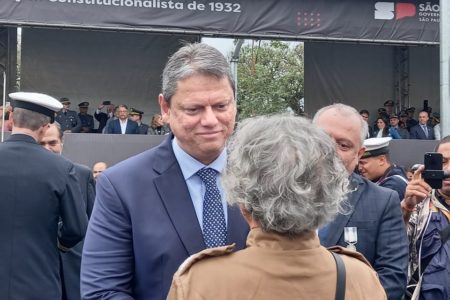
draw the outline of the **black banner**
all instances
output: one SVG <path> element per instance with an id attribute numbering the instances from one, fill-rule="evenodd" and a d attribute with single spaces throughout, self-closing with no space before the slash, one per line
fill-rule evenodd
<path id="1" fill-rule="evenodd" d="M 268 38 L 277 38 L 365 41 L 374 42 L 419 43 L 436 44 L 439 40 L 439 19 L 440 9 L 438 0 L 426 1 L 405 0 L 401 2 L 389 2 L 354 0 L 219 0 L 215 1 L 187 0 L 1 0 L 0 11 L 0 24 L 13 24 L 117 29 L 122 30 L 141 30 L 161 32 L 191 33 L 224 36 L 238 36 Z"/>

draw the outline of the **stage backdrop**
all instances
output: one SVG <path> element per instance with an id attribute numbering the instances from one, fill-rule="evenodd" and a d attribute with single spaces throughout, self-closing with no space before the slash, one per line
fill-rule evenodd
<path id="1" fill-rule="evenodd" d="M 221 35 L 292 38 L 397 42 L 418 43 L 437 43 L 439 39 L 439 0 L 426 1 L 408 0 L 404 2 L 385 2 L 357 0 L 231 0 L 220 1 L 196 0 L 22 0 L 2 0 L 0 8 L 0 24 L 33 25 L 68 27 L 103 28 L 127 30 L 141 30 L 161 32 L 195 33 Z"/>

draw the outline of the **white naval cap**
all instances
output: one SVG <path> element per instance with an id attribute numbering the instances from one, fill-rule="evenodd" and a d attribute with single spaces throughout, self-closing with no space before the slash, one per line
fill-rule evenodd
<path id="1" fill-rule="evenodd" d="M 55 112 L 57 112 L 63 108 L 63 105 L 56 99 L 50 96 L 43 94 L 39 93 L 23 92 L 17 92 L 13 93 L 10 93 L 9 96 L 13 102 L 12 104 L 13 108 L 21 108 L 33 111 L 49 116 L 51 119 L 51 123 L 53 123 L 54 119 Z"/>
<path id="2" fill-rule="evenodd" d="M 390 137 L 384 137 L 380 138 L 371 138 L 364 140 L 364 146 L 366 149 L 365 153 L 363 154 L 362 158 L 366 158 L 380 155 L 389 153 L 389 143 L 392 138 Z"/>

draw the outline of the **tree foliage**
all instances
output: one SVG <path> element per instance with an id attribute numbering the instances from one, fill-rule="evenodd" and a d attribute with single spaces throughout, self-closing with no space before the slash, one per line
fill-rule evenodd
<path id="1" fill-rule="evenodd" d="M 301 113 L 300 99 L 304 97 L 304 72 L 303 63 L 304 49 L 301 43 L 293 46 L 285 42 L 278 41 L 254 42 L 250 45 L 244 45 L 241 50 L 238 68 L 238 110 L 240 119 L 252 116 L 281 112 L 291 109 L 297 113 Z"/>

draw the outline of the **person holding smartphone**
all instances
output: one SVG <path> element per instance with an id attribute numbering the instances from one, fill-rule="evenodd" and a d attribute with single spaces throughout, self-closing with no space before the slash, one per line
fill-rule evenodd
<path id="1" fill-rule="evenodd" d="M 433 189 L 423 178 L 425 167 L 421 166 L 414 174 L 406 189 L 405 196 L 401 203 L 404 219 L 407 224 L 410 243 L 409 281 L 412 288 L 408 293 L 412 294 L 415 290 L 416 295 L 425 300 L 431 299 L 435 300 L 450 299 L 450 274 L 448 266 L 450 262 L 450 243 L 448 239 L 450 216 L 450 179 L 444 179 L 440 188 Z M 450 136 L 446 136 L 436 145 L 435 152 L 442 154 L 442 170 L 450 172 Z"/>
<path id="2" fill-rule="evenodd" d="M 95 112 L 94 115 L 95 118 L 99 123 L 98 129 L 95 131 L 98 133 L 102 133 L 103 129 L 105 128 L 106 124 L 109 119 L 114 118 L 114 114 L 115 106 L 110 102 L 112 101 L 103 101 L 98 107 Z M 104 109 L 106 106 L 106 113 L 102 111 L 103 107 Z"/>

